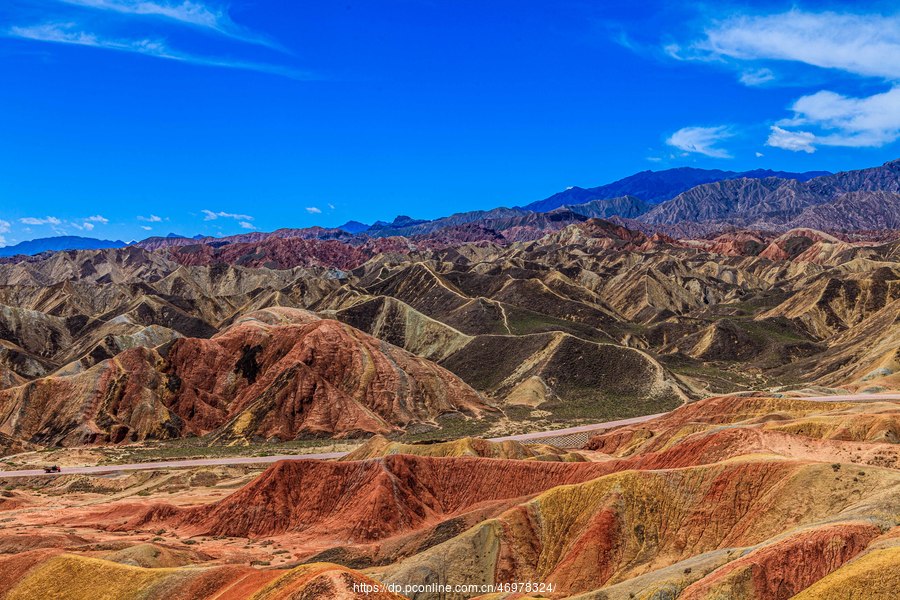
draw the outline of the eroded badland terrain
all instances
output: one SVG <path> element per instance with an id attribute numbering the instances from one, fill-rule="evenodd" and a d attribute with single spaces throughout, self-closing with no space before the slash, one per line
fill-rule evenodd
<path id="1" fill-rule="evenodd" d="M 900 592 L 900 395 L 900 235 L 900 162 L 873 169 L 807 179 L 743 178 L 707 183 L 661 199 L 627 196 L 535 209 L 497 209 L 426 222 L 401 219 L 364 233 L 315 228 L 214 239 L 156 238 L 121 249 L 61 252 L 2 260 L 0 271 L 0 471 L 62 466 L 60 475 L 0 476 L 0 599 L 396 598 L 403 585 L 414 598 L 895 598 Z M 427 586 L 483 586 L 536 581 L 545 587 L 529 594 L 437 592 Z M 652 419 L 539 439 L 526 434 L 656 414 Z M 116 463 L 218 458 L 221 464 L 117 470 Z M 234 457 L 341 452 L 341 458 L 228 463 Z M 106 464 L 108 473 L 66 472 L 75 467 Z"/>

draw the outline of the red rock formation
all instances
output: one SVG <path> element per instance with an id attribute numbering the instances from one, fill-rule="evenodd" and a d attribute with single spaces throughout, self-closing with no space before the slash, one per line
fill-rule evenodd
<path id="1" fill-rule="evenodd" d="M 762 258 L 766 258 L 775 261 L 779 261 L 799 259 L 817 244 L 837 244 L 843 249 L 850 248 L 850 245 L 842 242 L 833 236 L 822 232 L 810 229 L 793 229 L 776 238 L 758 255 Z"/>
<path id="2" fill-rule="evenodd" d="M 149 438 L 164 439 L 177 436 L 179 424 L 166 409 L 161 399 L 167 378 L 159 372 L 164 363 L 155 351 L 144 348 L 134 348 L 101 363 L 86 372 L 67 377 L 45 377 L 14 388 L 0 391 L 0 432 L 15 438 L 46 444 L 75 444 Z"/>
<path id="3" fill-rule="evenodd" d="M 159 523 L 185 528 L 194 534 L 259 537 L 288 533 L 301 534 L 305 537 L 338 541 L 367 542 L 422 528 L 479 507 L 496 505 L 496 513 L 507 506 L 509 501 L 535 494 L 555 486 L 586 481 L 612 471 L 613 465 L 598 463 L 567 463 L 469 458 L 440 458 L 394 455 L 375 460 L 346 462 L 304 461 L 284 461 L 271 466 L 257 479 L 232 495 L 210 506 L 182 509 L 160 503 L 149 509 L 127 504 L 85 519 L 115 529 L 135 529 Z"/>
<path id="4" fill-rule="evenodd" d="M 251 314 L 212 339 L 180 338 L 173 343 L 163 357 L 153 350 L 135 347 L 74 376 L 46 378 L 0 392 L 0 433 L 40 442 L 69 444 L 167 438 L 216 432 L 221 436 L 293 439 L 301 435 L 344 435 L 393 432 L 411 423 L 433 422 L 436 417 L 453 411 L 479 417 L 487 408 L 473 389 L 443 368 L 336 321 L 321 319 L 304 310 L 272 309 Z"/>
<path id="5" fill-rule="evenodd" d="M 804 531 L 780 541 L 766 545 L 737 560 L 731 562 L 691 585 L 679 596 L 679 600 L 699 600 L 716 597 L 735 597 L 780 600 L 789 598 L 836 569 L 863 550 L 874 539 L 880 535 L 880 528 L 868 523 L 840 523 Z"/>
<path id="6" fill-rule="evenodd" d="M 327 240 L 270 237 L 258 242 L 234 243 L 219 247 L 209 244 L 198 244 L 169 247 L 166 251 L 167 257 L 185 265 L 235 264 L 239 266 L 284 269 L 299 266 L 320 266 L 347 269 L 355 268 L 370 258 L 373 253 L 336 240 Z"/>
<path id="7" fill-rule="evenodd" d="M 179 389 L 168 407 L 185 421 L 189 430 L 201 435 L 227 424 L 227 432 L 236 435 L 257 435 L 291 439 L 302 433 L 322 434 L 364 432 L 386 433 L 414 422 L 427 422 L 444 413 L 460 411 L 478 416 L 485 408 L 475 391 L 443 368 L 336 321 L 320 319 L 311 313 L 290 309 L 274 309 L 252 314 L 211 340 L 183 339 L 175 342 L 168 356 L 168 372 L 178 377 Z"/>

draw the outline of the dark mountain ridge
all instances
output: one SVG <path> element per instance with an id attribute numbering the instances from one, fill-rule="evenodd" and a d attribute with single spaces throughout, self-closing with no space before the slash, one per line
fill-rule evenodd
<path id="1" fill-rule="evenodd" d="M 392 223 L 378 222 L 364 233 L 371 237 L 433 235 L 442 230 L 469 224 L 500 232 L 525 225 L 536 225 L 540 220 L 529 216 L 564 210 L 567 214 L 593 218 L 635 220 L 663 231 L 676 232 L 667 228 L 692 223 L 703 224 L 698 228 L 689 229 L 702 235 L 721 230 L 726 226 L 765 228 L 775 230 L 807 226 L 800 215 L 809 207 L 828 203 L 846 192 L 900 192 L 900 161 L 892 161 L 880 167 L 832 174 L 826 171 L 798 173 L 760 169 L 743 172 L 698 169 L 686 167 L 657 172 L 645 171 L 607 185 L 588 189 L 574 187 L 544 200 L 521 207 L 463 212 L 433 220 L 418 220 L 403 216 L 396 218 Z M 817 225 L 826 225 L 828 230 L 843 231 L 861 226 L 865 229 L 883 229 L 892 219 L 877 219 L 878 207 L 892 199 L 888 195 L 871 199 L 855 196 L 843 203 L 855 216 L 851 228 L 840 224 L 841 211 L 826 211 L 813 219 Z M 557 215 L 552 219 L 557 222 L 565 217 Z M 849 201 L 866 208 L 851 207 Z M 885 205 L 884 210 L 893 211 L 892 206 Z M 520 234 L 508 239 L 523 239 Z"/>
<path id="2" fill-rule="evenodd" d="M 831 174 L 826 171 L 815 171 L 800 173 L 759 169 L 741 172 L 699 169 L 688 166 L 660 171 L 643 171 L 614 182 L 593 188 L 572 187 L 542 200 L 531 203 L 522 208 L 538 212 L 544 212 L 567 205 L 576 205 L 598 200 L 609 199 L 627 196 L 634 196 L 651 204 L 659 203 L 670 199 L 696 186 L 717 181 L 742 178 L 761 179 L 773 177 L 803 181 Z"/>
<path id="3" fill-rule="evenodd" d="M 371 226 L 354 220 L 350 220 L 336 228 L 348 233 L 353 234 L 363 233 L 369 230 Z"/>
<path id="4" fill-rule="evenodd" d="M 804 181 L 772 177 L 761 179 L 744 178 L 723 180 L 696 186 L 663 203 L 657 205 L 636 219 L 646 224 L 656 226 L 670 226 L 688 224 L 700 225 L 712 231 L 728 226 L 759 228 L 782 230 L 794 227 L 815 227 L 831 231 L 846 231 L 856 229 L 882 229 L 894 220 L 881 218 L 884 213 L 892 214 L 896 212 L 896 194 L 900 192 L 900 160 L 894 160 L 877 167 L 828 175 Z M 841 205 L 832 209 L 825 208 L 837 202 Z M 809 210 L 814 207 L 824 207 L 819 210 Z"/>
<path id="5" fill-rule="evenodd" d="M 118 248 L 126 246 L 125 242 L 118 240 L 114 241 L 76 236 L 55 236 L 57 237 L 42 238 L 26 241 L 10 246 L 0 248 L 0 257 L 10 257 L 20 255 L 35 255 L 40 253 L 67 250 L 87 250 L 113 248 Z"/>

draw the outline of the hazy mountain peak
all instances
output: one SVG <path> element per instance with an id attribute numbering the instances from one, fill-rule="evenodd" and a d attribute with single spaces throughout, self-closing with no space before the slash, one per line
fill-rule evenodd
<path id="1" fill-rule="evenodd" d="M 26 241 L 10 246 L 0 248 L 0 257 L 6 257 L 20 255 L 34 255 L 49 251 L 78 250 L 84 250 L 114 248 L 118 248 L 126 246 L 125 242 L 118 240 L 114 241 L 76 236 L 56 236 L 54 237 L 42 238 Z"/>
<path id="2" fill-rule="evenodd" d="M 352 234 L 362 233 L 368 230 L 372 226 L 353 220 L 350 220 L 336 228 Z"/>

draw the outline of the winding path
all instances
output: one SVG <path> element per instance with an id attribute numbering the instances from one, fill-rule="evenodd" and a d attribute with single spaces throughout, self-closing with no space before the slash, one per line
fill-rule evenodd
<path id="1" fill-rule="evenodd" d="M 54 476 L 62 474 L 97 474 L 123 471 L 186 468 L 205 466 L 221 466 L 255 464 L 266 464 L 284 460 L 336 459 L 345 456 L 347 452 L 333 452 L 329 453 L 277 455 L 252 457 L 232 457 L 149 462 L 128 464 L 76 467 L 68 467 L 58 474 L 47 474 L 42 470 L 28 470 L 0 471 L 0 478 L 39 476 Z M 491 438 L 490 441 L 534 441 L 641 423 L 663 416 L 669 413 L 655 414 L 546 431 Z M 798 398 L 803 400 L 819 402 L 867 402 L 900 400 L 900 394 L 853 394 L 845 395 Z"/>

